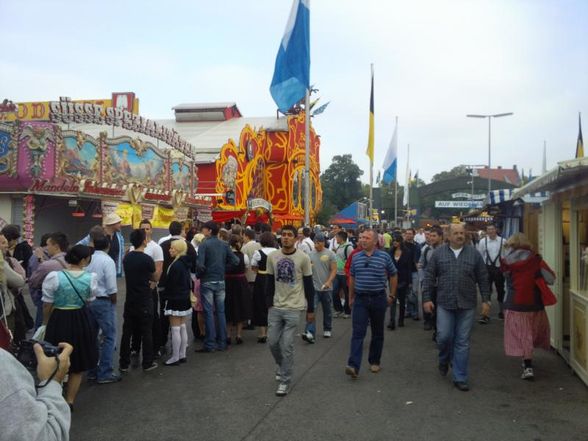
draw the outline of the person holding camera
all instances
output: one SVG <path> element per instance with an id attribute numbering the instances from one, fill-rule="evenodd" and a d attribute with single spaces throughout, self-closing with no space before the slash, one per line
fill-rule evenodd
<path id="1" fill-rule="evenodd" d="M 42 286 L 44 307 L 45 341 L 56 345 L 60 342 L 67 342 L 73 346 L 66 400 L 73 411 L 73 404 L 81 383 L 82 373 L 96 367 L 98 360 L 97 335 L 93 320 L 87 307 L 87 303 L 95 300 L 95 295 L 97 288 L 97 279 L 96 274 L 85 271 L 91 259 L 91 252 L 88 246 L 82 245 L 75 245 L 66 253 L 65 258 L 69 268 L 59 271 L 54 271 L 48 274 L 44 280 Z"/>
<path id="2" fill-rule="evenodd" d="M 37 376 L 40 382 L 39 387 L 35 387 L 34 379 L 24 366 L 17 361 L 11 354 L 0 348 L 0 363 L 2 370 L 0 377 L 0 426 L 2 430 L 2 439 L 7 441 L 30 440 L 50 441 L 57 440 L 69 440 L 69 432 L 71 421 L 71 414 L 68 406 L 62 395 L 62 382 L 70 367 L 70 356 L 73 350 L 71 345 L 62 342 L 58 344 L 61 351 L 58 357 L 46 357 L 40 344 L 33 345 L 34 355 L 37 360 Z"/>

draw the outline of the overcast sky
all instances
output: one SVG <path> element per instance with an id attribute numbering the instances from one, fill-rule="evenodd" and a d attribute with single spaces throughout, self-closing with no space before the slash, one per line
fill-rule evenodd
<path id="1" fill-rule="evenodd" d="M 369 164 L 365 152 L 368 125 L 370 62 L 375 63 L 376 168 L 380 168 L 394 128 L 394 117 L 399 116 L 399 179 L 404 182 L 407 144 L 411 146 L 410 165 L 427 183 L 434 174 L 460 164 L 487 164 L 488 122 L 464 117 L 468 114 L 514 112 L 514 116 L 493 120 L 492 141 L 493 166 L 532 168 L 534 174 L 540 173 L 544 139 L 547 143 L 548 169 L 559 161 L 573 158 L 578 130 L 578 111 L 588 120 L 588 0 L 477 0 L 385 1 L 311 0 L 311 82 L 320 89 L 321 102 L 332 102 L 325 113 L 315 118 L 314 125 L 322 140 L 321 164 L 324 171 L 335 154 L 351 153 L 367 177 Z M 127 1 L 1 0 L 0 5 L 0 33 L 3 44 L 0 59 L 0 100 L 6 97 L 15 101 L 54 100 L 67 95 L 74 99 L 109 98 L 112 91 L 134 91 L 140 99 L 142 115 L 152 118 L 172 118 L 172 106 L 184 102 L 236 101 L 244 116 L 268 116 L 276 113 L 269 91 L 276 54 L 291 7 L 291 0 Z"/>

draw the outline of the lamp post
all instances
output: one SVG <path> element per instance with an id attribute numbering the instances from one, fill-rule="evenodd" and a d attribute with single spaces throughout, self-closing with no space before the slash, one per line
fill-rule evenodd
<path id="1" fill-rule="evenodd" d="M 490 173 L 491 165 L 491 122 L 492 118 L 496 118 L 514 115 L 512 111 L 507 113 L 493 114 L 484 115 L 478 114 L 469 114 L 465 117 L 474 118 L 488 118 L 488 195 L 491 191 L 491 171 Z"/>

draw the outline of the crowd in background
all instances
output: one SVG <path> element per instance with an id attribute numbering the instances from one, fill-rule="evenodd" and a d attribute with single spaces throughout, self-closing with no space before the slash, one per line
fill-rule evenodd
<path id="1" fill-rule="evenodd" d="M 292 371 L 292 354 L 283 352 L 292 342 L 297 317 L 276 316 L 277 311 L 306 311 L 306 326 L 300 337 L 309 344 L 315 344 L 319 335 L 314 311 L 322 309 L 322 338 L 331 338 L 336 331 L 333 319 L 353 319 L 353 336 L 347 374 L 356 379 L 359 373 L 358 351 L 365 335 L 365 328 L 371 324 L 370 370 L 377 374 L 383 338 L 375 322 L 383 322 L 387 313 L 387 329 L 394 331 L 420 320 L 439 347 L 439 372 L 444 376 L 453 363 L 455 386 L 467 391 L 467 364 L 469 337 L 479 295 L 483 298 L 479 324 L 490 322 L 491 289 L 494 285 L 498 302 L 496 319 L 505 320 L 505 352 L 523 358 L 523 379 L 533 379 L 532 354 L 534 347 L 549 348 L 549 327 L 543 301 L 534 281 L 539 277 L 552 284 L 554 276 L 521 233 L 507 239 L 500 237 L 494 224 L 481 231 L 466 231 L 463 225 L 442 225 L 421 229 L 373 228 L 344 229 L 337 225 L 298 228 L 289 227 L 273 232 L 267 223 L 248 227 L 236 224 L 224 229 L 213 221 L 191 229 L 176 221 L 170 223 L 168 235 L 155 242 L 151 222 L 147 219 L 123 238 L 120 217 L 112 213 L 80 239 L 61 232 L 45 233 L 35 248 L 22 239 L 18 225 L 6 225 L 0 233 L 0 255 L 3 327 L 10 332 L 14 349 L 35 331 L 35 337 L 56 345 L 66 342 L 72 346 L 65 398 L 71 412 L 84 374 L 88 380 L 104 384 L 120 382 L 124 373 L 140 364 L 145 373 L 163 366 L 179 366 L 188 361 L 187 350 L 192 341 L 196 353 L 214 353 L 251 342 L 242 331 L 256 329 L 256 344 L 268 343 L 277 365 L 276 380 L 281 383 L 276 395 L 285 396 Z M 117 334 L 116 307 L 121 276 L 125 283 L 122 335 Z M 370 303 L 378 294 L 386 297 L 376 308 Z M 29 294 L 35 310 L 30 312 L 24 296 Z M 114 357 L 118 346 L 118 370 Z M 190 323 L 193 336 L 187 337 Z"/>

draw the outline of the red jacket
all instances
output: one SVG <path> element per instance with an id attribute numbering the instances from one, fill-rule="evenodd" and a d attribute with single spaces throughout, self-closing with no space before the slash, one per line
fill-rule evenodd
<path id="1" fill-rule="evenodd" d="M 544 309 L 540 291 L 537 287 L 535 280 L 539 277 L 544 277 L 548 284 L 552 284 L 555 279 L 555 274 L 543 260 L 541 256 L 528 250 L 519 249 L 513 251 L 501 260 L 501 270 L 506 274 L 507 288 L 507 293 L 504 303 L 504 308 L 517 311 L 535 311 Z"/>
<path id="2" fill-rule="evenodd" d="M 350 272 L 350 268 L 353 256 L 363 250 L 363 249 L 358 246 L 358 247 L 354 249 L 348 257 L 345 264 L 344 270 L 347 277 L 347 280 L 349 284 Z"/>

